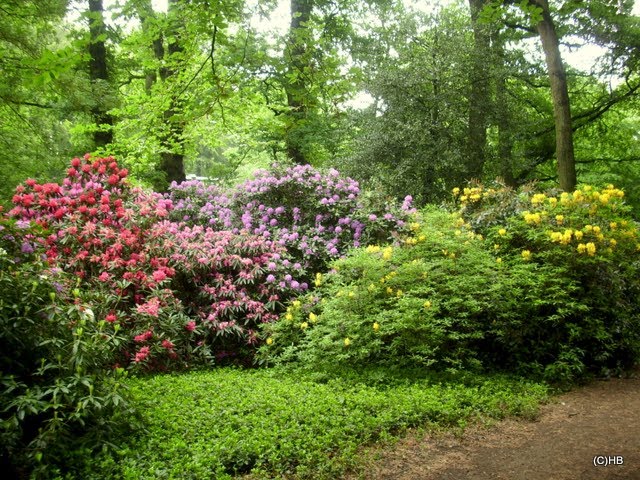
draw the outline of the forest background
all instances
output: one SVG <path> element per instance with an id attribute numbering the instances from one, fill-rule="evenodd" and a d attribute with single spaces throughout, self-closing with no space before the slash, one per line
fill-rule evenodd
<path id="1" fill-rule="evenodd" d="M 626 189 L 628 202 L 636 206 L 640 200 L 640 117 L 638 111 L 640 23 L 634 1 L 500 1 L 476 0 L 435 3 L 424 2 L 332 0 L 250 1 L 169 0 L 165 5 L 147 0 L 69 2 L 65 0 L 26 1 L 6 0 L 0 8 L 0 165 L 5 175 L 0 197 L 6 205 L 16 185 L 29 176 L 44 181 L 61 179 L 69 158 L 87 152 L 115 156 L 139 182 L 161 191 L 188 174 L 233 184 L 275 161 L 335 167 L 343 173 L 400 199 L 411 194 L 418 205 L 448 198 L 451 188 L 472 180 L 500 179 L 513 186 L 536 180 L 571 190 L 576 182 L 611 183 Z M 564 98 L 561 86 L 549 80 L 566 79 Z M 587 53 L 592 62 L 575 62 Z M 549 26 L 557 38 L 549 43 Z M 547 56 L 556 46 L 557 59 Z"/>

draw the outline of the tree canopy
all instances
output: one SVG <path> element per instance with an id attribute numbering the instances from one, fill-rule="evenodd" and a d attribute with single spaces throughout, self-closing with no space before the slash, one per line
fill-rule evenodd
<path id="1" fill-rule="evenodd" d="M 497 178 L 513 186 L 531 181 L 548 182 L 570 191 L 579 182 L 613 182 L 627 188 L 634 203 L 640 196 L 634 180 L 640 176 L 638 145 L 640 118 L 638 111 L 640 22 L 633 1 L 461 0 L 433 3 L 392 0 L 300 0 L 260 2 L 237 0 L 214 3 L 201 1 L 169 0 L 165 12 L 150 0 L 8 1 L 0 9 L 0 63 L 4 75 L 0 84 L 0 164 L 7 173 L 0 194 L 6 204 L 15 185 L 29 176 L 45 181 L 60 178 L 67 158 L 87 152 L 116 155 L 140 182 L 160 191 L 190 175 L 231 183 L 272 162 L 332 166 L 399 199 L 410 193 L 420 203 L 441 201 L 455 187 L 472 180 L 491 181 Z M 589 69 L 574 60 L 586 51 L 599 51 Z M 288 18 L 275 22 L 275 11 L 287 11 Z"/>

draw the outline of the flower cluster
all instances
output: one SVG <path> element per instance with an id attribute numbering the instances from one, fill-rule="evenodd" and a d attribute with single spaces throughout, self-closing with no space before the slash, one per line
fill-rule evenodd
<path id="1" fill-rule="evenodd" d="M 290 167 L 277 167 L 257 172 L 255 178 L 225 192 L 216 186 L 206 186 L 198 182 L 185 182 L 171 187 L 170 198 L 175 207 L 171 214 L 173 220 L 220 229 L 229 230 L 237 234 L 251 234 L 263 237 L 268 244 L 285 247 L 292 257 L 293 275 L 302 268 L 309 272 L 322 270 L 331 259 L 344 255 L 349 248 L 385 241 L 409 231 L 408 221 L 414 212 L 411 197 L 407 197 L 401 206 L 390 200 L 382 201 L 363 194 L 357 182 L 340 176 L 336 169 L 323 172 L 308 165 Z"/>
<path id="2" fill-rule="evenodd" d="M 19 226 L 31 227 L 36 223 L 44 234 L 30 234 L 21 239 L 22 253 L 40 250 L 51 266 L 74 274 L 80 287 L 103 292 L 107 300 L 99 309 L 107 324 L 128 335 L 129 341 L 123 348 L 118 362 L 131 363 L 150 369 L 166 368 L 210 357 L 233 357 L 257 342 L 256 329 L 258 325 L 276 319 L 281 302 L 291 295 L 308 289 L 307 274 L 303 264 L 292 257 L 281 243 L 247 229 L 230 231 L 224 215 L 225 198 L 218 198 L 217 207 L 222 219 L 203 226 L 168 219 L 174 208 L 172 200 L 131 186 L 126 179 L 128 173 L 111 158 L 92 158 L 73 159 L 65 179 L 59 184 L 39 184 L 31 179 L 17 189 L 11 214 Z M 184 200 L 178 199 L 179 208 L 184 208 Z"/>
<path id="3" fill-rule="evenodd" d="M 520 194 L 521 200 L 528 199 L 528 208 L 513 216 L 502 224 L 492 227 L 496 242 L 496 250 L 504 250 L 513 247 L 517 248 L 528 247 L 521 254 L 523 259 L 530 259 L 533 252 L 547 252 L 546 258 L 551 253 L 554 246 L 560 247 L 570 253 L 585 257 L 629 255 L 638 249 L 639 236 L 637 224 L 625 216 L 627 209 L 623 202 L 624 192 L 610 185 L 600 189 L 585 185 L 571 193 L 563 192 L 559 195 L 551 193 Z M 559 250 L 558 255 L 564 255 L 563 250 Z"/>

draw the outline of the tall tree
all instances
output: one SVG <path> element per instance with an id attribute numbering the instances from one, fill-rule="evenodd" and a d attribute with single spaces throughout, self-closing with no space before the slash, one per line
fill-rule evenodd
<path id="1" fill-rule="evenodd" d="M 533 0 L 533 4 L 541 8 L 540 17 L 536 26 L 539 33 L 544 53 L 551 86 L 551 95 L 553 103 L 556 143 L 557 170 L 560 187 L 565 191 L 574 191 L 577 181 L 574 152 L 572 124 L 570 104 L 566 74 L 560 51 L 558 35 L 552 18 L 547 0 Z"/>
<path id="2" fill-rule="evenodd" d="M 288 123 L 285 135 L 286 150 L 289 158 L 298 164 L 308 163 L 305 153 L 304 144 L 303 123 L 308 115 L 310 99 L 307 77 L 310 69 L 310 44 L 312 39 L 310 26 L 311 14 L 314 4 L 314 0 L 290 0 L 290 24 L 288 37 L 285 50 L 285 60 L 288 65 L 284 84 L 288 109 Z"/>
<path id="3" fill-rule="evenodd" d="M 94 104 L 91 110 L 96 126 L 93 136 L 96 147 L 103 147 L 113 142 L 113 118 L 109 111 L 109 105 L 103 100 L 110 98 L 109 91 L 109 77 L 107 57 L 106 38 L 107 34 L 104 19 L 104 10 L 102 0 L 89 0 L 89 28 L 90 38 L 88 47 L 89 53 L 89 73 L 94 93 Z"/>
<path id="4" fill-rule="evenodd" d="M 161 139 L 162 146 L 160 168 L 166 175 L 166 180 L 170 183 L 174 181 L 180 183 L 186 179 L 184 167 L 184 121 L 183 110 L 184 106 L 179 92 L 172 90 L 170 96 L 168 106 L 163 113 L 163 118 L 166 130 Z M 177 75 L 180 62 L 180 57 L 184 50 L 181 44 L 182 35 L 179 11 L 180 7 L 180 0 L 168 0 L 168 24 L 166 36 L 168 40 L 166 50 L 160 45 L 154 44 L 154 51 L 158 60 L 165 64 L 160 69 L 160 77 L 163 82 L 168 82 L 170 78 Z"/>
<path id="5" fill-rule="evenodd" d="M 490 38 L 488 25 L 479 20 L 481 12 L 490 0 L 469 0 L 474 43 L 473 45 L 470 78 L 469 111 L 468 118 L 467 166 L 469 178 L 481 180 L 486 154 L 487 130 L 491 108 L 491 100 L 489 90 L 489 78 Z"/>

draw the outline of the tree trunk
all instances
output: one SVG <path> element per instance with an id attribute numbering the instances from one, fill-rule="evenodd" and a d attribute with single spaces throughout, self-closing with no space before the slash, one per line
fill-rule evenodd
<path id="1" fill-rule="evenodd" d="M 102 0 L 89 0 L 89 23 L 90 41 L 88 49 L 90 57 L 89 62 L 89 72 L 92 85 L 97 92 L 95 92 L 95 105 L 91 111 L 97 128 L 94 133 L 94 142 L 96 147 L 102 147 L 113 142 L 113 118 L 108 112 L 107 108 L 104 103 L 105 95 L 100 93 L 100 88 L 104 89 L 108 83 L 108 72 L 106 47 L 104 39 L 106 32 L 104 21 L 103 4 Z"/>
<path id="2" fill-rule="evenodd" d="M 572 124 L 566 75 L 559 48 L 559 40 L 550 13 L 548 0 L 535 0 L 533 3 L 542 9 L 542 17 L 537 26 L 545 55 L 547 67 L 551 85 L 551 91 L 554 113 L 556 140 L 557 172 L 561 189 L 569 192 L 574 190 L 577 182 L 574 156 L 572 132 Z"/>
<path id="3" fill-rule="evenodd" d="M 307 84 L 305 78 L 308 68 L 308 53 L 309 33 L 308 24 L 313 6 L 313 0 L 290 0 L 291 18 L 289 34 L 285 51 L 285 59 L 288 64 L 287 77 L 284 83 L 289 111 L 289 123 L 285 137 L 287 155 L 297 164 L 308 164 L 304 151 L 304 142 L 303 123 L 307 116 L 308 112 Z"/>
<path id="4" fill-rule="evenodd" d="M 498 155 L 500 175 L 507 186 L 515 187 L 516 183 L 513 172 L 513 158 L 514 140 L 512 128 L 513 128 L 509 102 L 509 98 L 507 92 L 507 81 L 505 73 L 505 63 L 504 42 L 500 37 L 499 33 L 495 32 L 492 38 L 492 46 L 493 57 L 495 60 L 494 69 L 496 77 L 496 92 L 494 114 L 494 121 L 498 129 Z"/>
<path id="5" fill-rule="evenodd" d="M 150 44 L 154 55 L 161 65 L 159 71 L 149 70 L 145 72 L 145 90 L 149 95 L 153 86 L 158 79 L 164 83 L 171 98 L 168 108 L 162 113 L 163 128 L 159 138 L 161 147 L 159 168 L 165 175 L 165 182 L 154 186 L 159 190 L 165 190 L 172 181 L 179 183 L 186 179 L 184 168 L 184 142 L 183 135 L 184 131 L 183 106 L 181 101 L 171 90 L 170 82 L 175 78 L 177 71 L 175 64 L 177 57 L 184 51 L 180 42 L 180 23 L 177 11 L 179 0 L 168 0 L 168 30 L 164 36 L 160 31 Z M 155 16 L 150 2 L 148 0 L 139 6 L 138 13 L 143 29 L 148 30 L 147 22 Z M 164 38 L 171 38 L 170 42 L 165 49 Z"/>
<path id="6" fill-rule="evenodd" d="M 490 40 L 486 25 L 481 24 L 478 20 L 479 14 L 487 3 L 487 0 L 469 0 L 474 37 L 474 43 L 470 81 L 471 89 L 469 99 L 468 133 L 467 152 L 467 178 L 481 180 L 486 156 L 487 128 L 489 115 L 491 108 L 491 101 L 489 95 L 489 84 L 487 62 L 490 55 Z"/>

